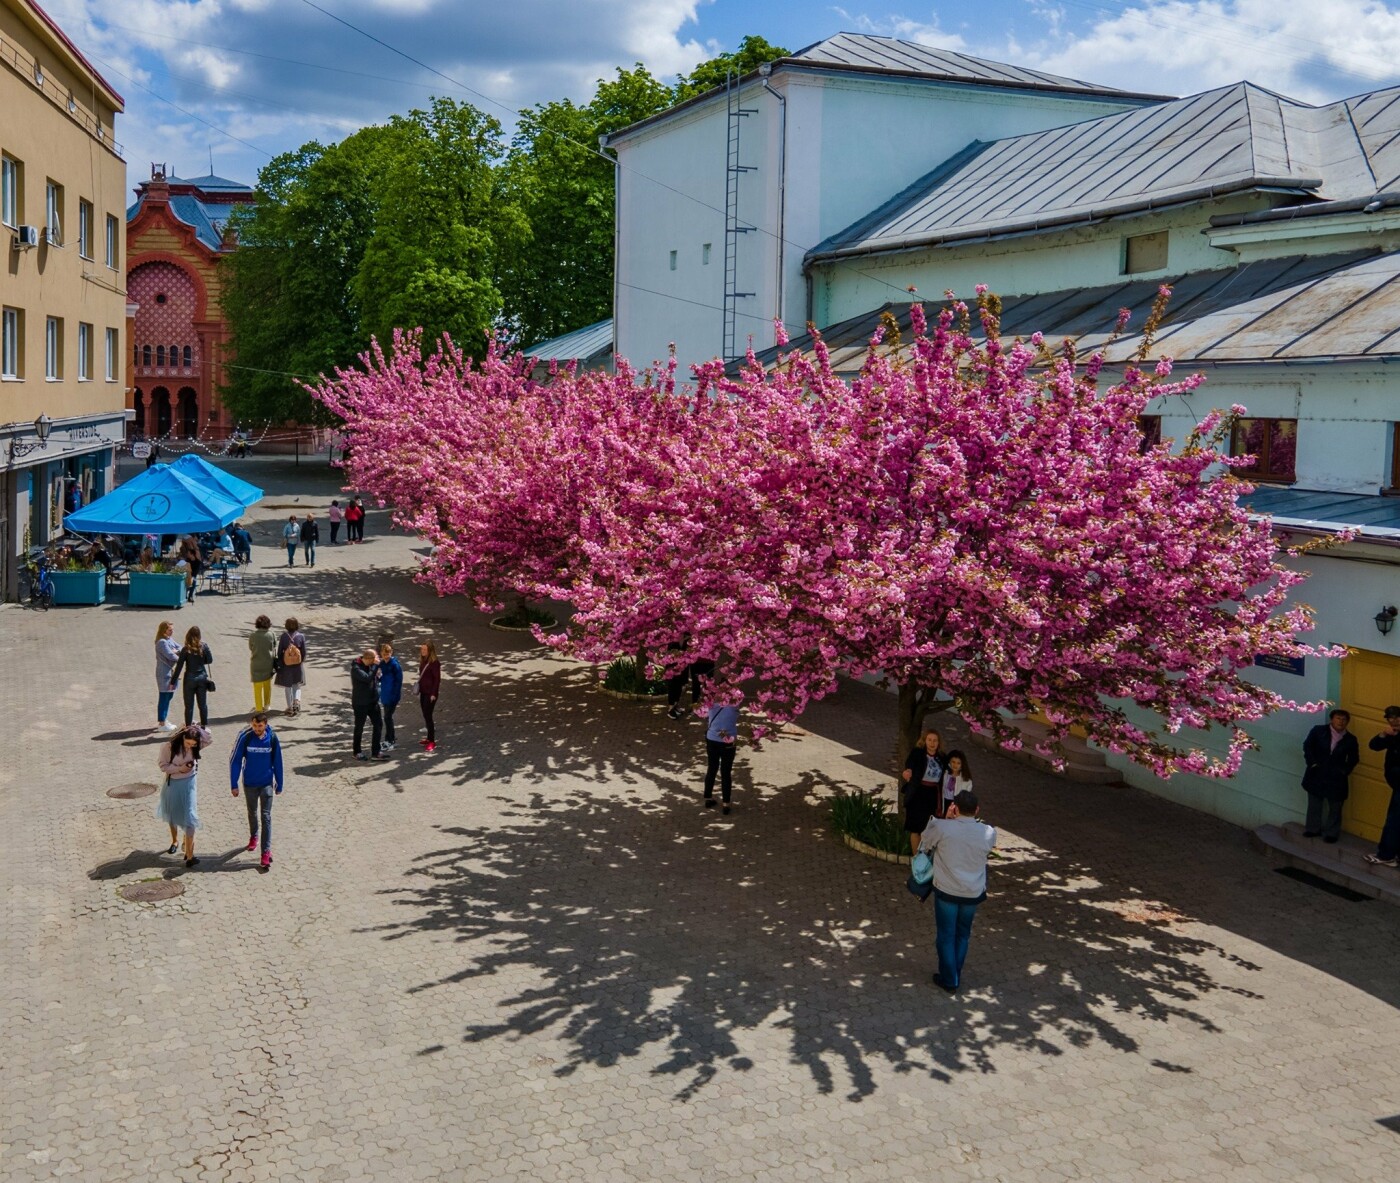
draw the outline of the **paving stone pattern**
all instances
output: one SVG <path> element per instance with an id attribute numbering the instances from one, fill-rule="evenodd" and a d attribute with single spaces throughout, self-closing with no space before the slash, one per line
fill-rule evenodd
<path id="1" fill-rule="evenodd" d="M 323 547 L 316 570 L 279 566 L 276 529 L 291 507 L 323 509 L 336 486 L 325 468 L 256 459 L 244 471 L 267 488 L 247 594 L 203 597 L 171 618 L 203 628 L 216 656 L 215 743 L 201 775 L 201 866 L 185 871 L 146 799 L 113 800 L 107 788 L 155 779 L 153 636 L 160 610 L 0 608 L 6 645 L 0 1012 L 0 1180 L 138 1180 L 873 1179 L 928 1176 L 949 1180 L 1376 1180 L 1400 1157 L 1400 1134 L 1379 1122 L 1400 1113 L 1400 910 L 1344 900 L 1272 873 L 1239 830 L 1124 787 L 1073 785 L 980 751 L 971 756 L 977 785 L 1008 846 L 975 929 L 964 991 L 953 999 L 932 988 L 932 913 L 903 890 L 903 870 L 847 850 L 827 829 L 824 801 L 833 791 L 888 783 L 892 708 L 880 690 L 853 683 L 764 750 L 741 754 L 732 817 L 699 807 L 700 724 L 593 692 L 590 670 L 494 630 L 464 602 L 439 600 L 410 581 L 415 545 L 371 512 L 364 546 Z M 245 851 L 245 807 L 227 794 L 224 758 L 250 700 L 244 638 L 258 612 L 301 617 L 309 643 L 305 713 L 273 722 L 286 745 L 289 787 L 275 807 L 275 866 L 264 875 Z M 438 753 L 420 752 L 416 702 L 400 707 L 401 747 L 382 765 L 350 760 L 347 662 L 385 631 L 409 643 L 430 632 L 444 650 Z M 122 886 L 178 877 L 184 895 L 155 904 L 127 903 Z"/>

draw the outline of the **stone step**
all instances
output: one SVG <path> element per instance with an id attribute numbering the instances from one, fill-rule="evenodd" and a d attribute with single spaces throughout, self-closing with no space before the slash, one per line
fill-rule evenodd
<path id="1" fill-rule="evenodd" d="M 1034 744 L 1044 738 L 1048 732 L 1046 725 L 1027 719 L 1011 719 L 1010 723 L 1025 737 L 1025 747 L 1014 751 L 1004 748 L 989 734 L 972 731 L 972 742 L 985 749 L 996 751 L 1008 758 L 1043 771 L 1051 772 L 1078 783 L 1111 784 L 1121 783 L 1121 776 L 1118 771 L 1109 767 L 1102 753 L 1090 747 L 1080 737 L 1069 737 L 1064 744 L 1065 766 L 1057 770 L 1049 759 L 1031 750 Z"/>
<path id="2" fill-rule="evenodd" d="M 1351 835 L 1343 835 L 1338 844 L 1327 844 L 1318 839 L 1306 839 L 1301 836 L 1301 828 L 1294 823 L 1282 825 L 1263 825 L 1253 831 L 1253 842 L 1275 867 L 1288 866 L 1310 873 L 1322 879 L 1384 903 L 1400 906 L 1400 870 L 1388 868 L 1369 868 L 1351 861 L 1350 854 L 1358 850 L 1364 855 L 1372 847 Z"/>

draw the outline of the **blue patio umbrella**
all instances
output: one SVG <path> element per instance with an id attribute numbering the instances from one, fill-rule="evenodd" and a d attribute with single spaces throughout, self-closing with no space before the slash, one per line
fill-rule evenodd
<path id="1" fill-rule="evenodd" d="M 144 471 L 112 492 L 65 517 L 65 528 L 76 533 L 151 534 L 175 534 L 218 530 L 243 514 L 245 506 L 223 493 L 194 481 L 172 466 L 158 465 Z"/>
<path id="2" fill-rule="evenodd" d="M 195 482 L 212 488 L 247 508 L 264 497 L 262 489 L 223 470 L 192 453 L 180 457 L 169 466 Z"/>

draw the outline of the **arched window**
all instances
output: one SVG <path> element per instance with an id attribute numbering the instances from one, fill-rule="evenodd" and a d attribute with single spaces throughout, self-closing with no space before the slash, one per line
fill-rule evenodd
<path id="1" fill-rule="evenodd" d="M 172 344 L 169 348 L 169 362 L 172 368 L 179 365 L 179 346 Z"/>
<path id="2" fill-rule="evenodd" d="M 140 366 L 141 362 L 140 349 L 140 345 L 133 345 L 133 364 L 136 366 Z"/>
<path id="3" fill-rule="evenodd" d="M 165 347 L 159 344 L 156 348 L 156 365 L 162 368 L 165 364 Z"/>
<path id="4" fill-rule="evenodd" d="M 152 363 L 152 350 L 150 345 L 144 345 L 142 348 L 142 364 L 147 367 L 150 367 Z"/>
<path id="5" fill-rule="evenodd" d="M 185 368 L 192 368 L 193 364 L 193 352 L 191 346 L 187 345 L 183 347 L 183 364 Z"/>

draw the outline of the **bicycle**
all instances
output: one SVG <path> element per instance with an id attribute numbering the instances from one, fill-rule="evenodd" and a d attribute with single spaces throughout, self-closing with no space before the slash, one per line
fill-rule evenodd
<path id="1" fill-rule="evenodd" d="M 21 601 L 27 600 L 30 604 L 38 603 L 46 611 L 52 606 L 54 597 L 53 585 L 49 573 L 47 560 L 41 557 L 23 566 L 20 572 L 19 581 L 19 593 Z"/>

